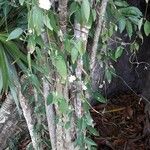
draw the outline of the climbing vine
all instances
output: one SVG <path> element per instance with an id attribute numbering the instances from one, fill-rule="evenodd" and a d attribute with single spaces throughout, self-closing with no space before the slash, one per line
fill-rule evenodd
<path id="1" fill-rule="evenodd" d="M 150 23 L 143 14 L 137 7 L 131 6 L 125 1 L 119 0 L 60 0 L 56 1 L 52 0 L 30 0 L 8 1 L 0 1 L 1 10 L 0 11 L 2 18 L 0 24 L 1 31 L 0 36 L 0 92 L 2 93 L 10 91 L 17 105 L 18 111 L 22 110 L 26 120 L 34 149 L 42 149 L 47 140 L 43 136 L 47 129 L 50 137 L 51 144 L 46 144 L 54 150 L 59 149 L 64 149 L 71 150 L 76 148 L 81 149 L 96 149 L 96 143 L 92 140 L 91 135 L 98 136 L 99 134 L 94 127 L 93 120 L 90 113 L 90 109 L 93 109 L 90 100 L 94 99 L 102 103 L 106 103 L 107 99 L 94 87 L 95 82 L 94 75 L 96 67 L 96 62 L 100 63 L 104 75 L 99 84 L 101 89 L 106 84 L 110 84 L 113 78 L 116 77 L 116 72 L 112 62 L 117 62 L 129 46 L 131 53 L 136 53 L 139 48 L 139 39 L 143 40 L 143 34 L 149 37 L 150 31 Z M 43 120 L 47 120 L 48 128 L 46 128 Z M 144 1 L 148 5 L 148 0 Z"/>

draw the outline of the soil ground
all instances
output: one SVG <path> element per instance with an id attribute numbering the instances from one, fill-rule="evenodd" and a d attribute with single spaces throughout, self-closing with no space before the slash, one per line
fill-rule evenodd
<path id="1" fill-rule="evenodd" d="M 102 113 L 100 114 L 96 113 L 94 110 L 90 110 L 95 123 L 95 126 L 100 135 L 99 137 L 94 137 L 94 141 L 98 144 L 98 150 L 150 150 L 150 121 L 148 117 L 145 113 L 145 104 L 143 100 L 133 94 L 128 94 L 122 95 L 121 93 L 121 95 L 110 98 L 109 104 L 105 104 L 97 105 L 93 108 L 97 111 Z"/>

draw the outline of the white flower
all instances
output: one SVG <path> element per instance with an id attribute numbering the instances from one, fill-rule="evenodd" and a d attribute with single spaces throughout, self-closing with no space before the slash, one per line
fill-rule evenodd
<path id="1" fill-rule="evenodd" d="M 28 32 L 30 34 L 34 33 L 33 32 L 32 29 L 29 29 Z"/>
<path id="2" fill-rule="evenodd" d="M 76 79 L 77 78 L 73 75 L 71 75 L 68 79 L 70 83 L 74 82 Z"/>
<path id="3" fill-rule="evenodd" d="M 103 84 L 101 84 L 100 83 L 99 88 L 103 88 Z"/>
<path id="4" fill-rule="evenodd" d="M 84 85 L 83 80 L 81 84 L 83 90 L 87 90 L 87 88 L 85 84 Z"/>
<path id="5" fill-rule="evenodd" d="M 87 87 L 84 85 L 82 85 L 82 88 L 83 90 L 87 90 Z"/>
<path id="6" fill-rule="evenodd" d="M 51 7 L 52 3 L 48 0 L 39 0 L 39 7 L 45 9 L 45 10 L 49 10 Z"/>

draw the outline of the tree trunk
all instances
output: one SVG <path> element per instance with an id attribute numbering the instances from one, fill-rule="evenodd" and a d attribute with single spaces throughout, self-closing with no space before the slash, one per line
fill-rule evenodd
<path id="1" fill-rule="evenodd" d="M 28 129 L 27 129 L 25 121 L 22 117 L 21 115 L 20 117 L 16 108 L 16 106 L 12 97 L 10 94 L 8 94 L 5 100 L 0 109 L 0 149 L 3 150 L 8 146 L 8 143 L 11 138 L 12 138 L 16 135 L 22 133 L 20 134 L 28 133 Z"/>

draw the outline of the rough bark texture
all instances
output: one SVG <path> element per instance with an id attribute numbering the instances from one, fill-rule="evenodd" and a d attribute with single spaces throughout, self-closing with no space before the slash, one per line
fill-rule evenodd
<path id="1" fill-rule="evenodd" d="M 67 8 L 68 0 L 59 0 L 59 17 L 60 15 L 59 20 L 60 26 L 63 34 L 67 33 L 66 32 L 67 20 L 67 12 L 68 14 Z"/>
<path id="2" fill-rule="evenodd" d="M 16 135 L 21 132 L 21 134 L 23 134 L 27 132 L 28 130 L 26 126 L 26 124 L 24 118 L 23 119 L 21 115 L 20 117 L 16 108 L 16 106 L 13 99 L 11 95 L 8 95 L 4 103 L 3 103 L 1 108 L 0 109 L 0 150 L 4 150 L 8 145 L 9 140 Z"/>
<path id="3" fill-rule="evenodd" d="M 50 91 L 49 82 L 45 79 L 43 79 L 43 92 L 45 104 L 46 112 L 47 119 L 48 125 L 48 127 L 50 138 L 52 149 L 52 150 L 56 150 L 57 149 L 56 144 L 56 131 L 55 116 L 54 108 L 53 104 L 47 105 L 47 98 Z"/>
<path id="4" fill-rule="evenodd" d="M 90 61 L 91 59 L 90 66 L 92 72 L 94 69 L 96 57 L 98 44 L 99 38 L 101 32 L 104 16 L 105 14 L 108 1 L 109 0 L 102 0 L 99 13 L 98 16 L 98 23 L 96 27 L 94 39 L 91 52 L 91 57 Z"/>
<path id="5" fill-rule="evenodd" d="M 41 138 L 36 132 L 34 129 L 35 129 L 35 122 L 36 124 L 35 119 L 33 116 L 33 113 L 28 101 L 23 95 L 21 91 L 21 88 L 18 88 L 18 95 L 20 103 L 23 113 L 24 116 L 26 121 L 27 125 L 30 135 L 33 146 L 34 149 L 37 150 L 42 150 L 42 147 L 40 143 L 41 143 Z"/>

